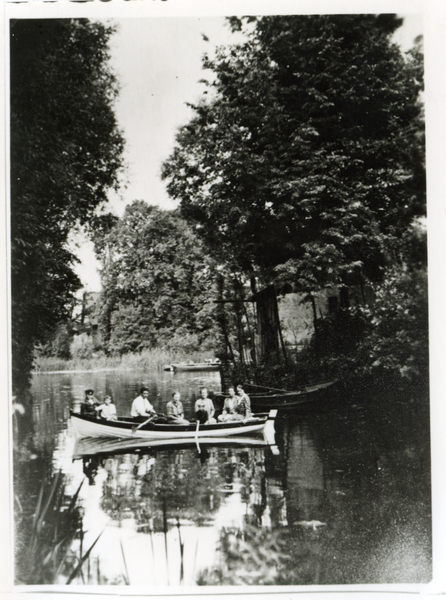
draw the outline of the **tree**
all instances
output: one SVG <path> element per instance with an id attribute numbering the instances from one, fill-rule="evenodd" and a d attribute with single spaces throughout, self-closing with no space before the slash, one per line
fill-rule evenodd
<path id="1" fill-rule="evenodd" d="M 197 350 L 204 342 L 212 345 L 215 329 L 213 300 L 214 296 L 213 264 L 207 257 L 202 244 L 194 232 L 176 212 L 163 211 L 142 201 L 135 201 L 127 207 L 122 218 L 104 234 L 96 237 L 96 248 L 103 265 L 102 272 L 103 291 L 100 311 L 105 342 L 109 351 L 123 353 L 164 345 L 194 346 Z"/>
<path id="2" fill-rule="evenodd" d="M 69 315 L 74 292 L 82 286 L 72 267 L 77 259 L 68 248 L 68 236 L 78 226 L 88 227 L 94 213 L 107 202 L 107 189 L 118 187 L 124 142 L 112 108 L 118 91 L 116 79 L 108 65 L 109 41 L 115 29 L 87 19 L 14 20 L 11 24 L 11 60 L 10 64 L 11 100 L 11 268 L 13 386 L 17 390 L 27 383 L 32 364 L 33 346 L 38 342 L 45 342 L 55 326 Z"/>
<path id="3" fill-rule="evenodd" d="M 419 51 L 404 56 L 390 38 L 402 21 L 391 15 L 319 15 L 231 19 L 233 29 L 246 29 L 246 43 L 218 49 L 214 59 L 205 56 L 204 67 L 212 71 L 213 78 L 208 83 L 210 99 L 194 105 L 195 117 L 178 132 L 176 147 L 162 168 L 171 197 L 181 200 L 182 214 L 198 222 L 212 252 L 236 263 L 244 272 L 263 276 L 266 281 L 279 281 L 301 292 L 314 292 L 329 284 L 343 283 L 346 274 L 361 268 L 362 276 L 372 281 L 381 281 L 387 259 L 396 253 L 400 238 L 414 218 L 424 213 L 425 198 L 422 108 L 418 98 L 423 84 Z"/>

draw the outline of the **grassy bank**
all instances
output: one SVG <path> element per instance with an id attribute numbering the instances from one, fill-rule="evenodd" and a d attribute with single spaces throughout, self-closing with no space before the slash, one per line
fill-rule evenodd
<path id="1" fill-rule="evenodd" d="M 195 362 L 199 362 L 212 357 L 209 353 L 198 352 L 186 354 L 184 351 L 171 351 L 160 349 L 152 349 L 133 354 L 117 355 L 111 355 L 107 356 L 102 353 L 95 353 L 89 358 L 79 358 L 68 360 L 64 360 L 53 357 L 40 356 L 35 358 L 34 363 L 34 373 L 39 373 L 57 371 L 87 371 L 114 370 L 141 371 L 154 368 L 162 369 L 166 365 L 176 362 L 187 361 L 191 360 Z"/>

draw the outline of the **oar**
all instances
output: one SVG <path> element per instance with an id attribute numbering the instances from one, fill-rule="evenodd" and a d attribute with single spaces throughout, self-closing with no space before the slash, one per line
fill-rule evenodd
<path id="1" fill-rule="evenodd" d="M 137 429 L 138 430 L 145 425 L 155 418 L 155 417 L 159 415 L 155 414 L 150 417 L 145 421 L 141 423 L 137 426 L 134 426 L 132 429 L 132 435 L 136 433 Z"/>
<path id="2" fill-rule="evenodd" d="M 197 420 L 195 436 L 195 439 L 198 452 L 199 453 L 201 452 L 198 440 L 198 435 L 200 422 L 198 418 Z"/>

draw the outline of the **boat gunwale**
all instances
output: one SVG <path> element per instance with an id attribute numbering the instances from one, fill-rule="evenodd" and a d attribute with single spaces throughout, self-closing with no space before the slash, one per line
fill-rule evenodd
<path id="1" fill-rule="evenodd" d="M 192 422 L 188 424 L 160 423 L 156 423 L 150 422 L 139 428 L 139 432 L 153 432 L 178 434 L 187 433 L 194 433 L 196 429 L 196 422 Z M 243 421 L 239 421 L 200 425 L 200 433 L 207 432 L 225 430 L 236 430 L 243 427 L 254 426 L 260 426 L 266 423 L 269 417 L 256 417 Z M 82 415 L 71 410 L 71 416 L 95 425 L 100 425 L 109 426 L 118 430 L 132 430 L 132 428 L 141 424 L 141 421 L 131 420 L 133 418 L 129 416 L 127 421 L 100 419 L 93 416 L 86 415 Z"/>

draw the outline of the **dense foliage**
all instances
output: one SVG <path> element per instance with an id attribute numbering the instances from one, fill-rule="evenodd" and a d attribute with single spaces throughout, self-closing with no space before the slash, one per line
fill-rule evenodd
<path id="1" fill-rule="evenodd" d="M 393 15 L 320 15 L 231 19 L 232 28 L 245 30 L 246 43 L 219 48 L 214 58 L 204 57 L 204 67 L 211 71 L 207 98 L 193 106 L 196 116 L 178 132 L 176 147 L 162 168 L 170 196 L 181 201 L 182 214 L 200 224 L 199 230 L 215 257 L 237 266 L 248 277 L 262 278 L 263 283 L 275 282 L 278 292 L 297 291 L 313 297 L 329 286 L 368 285 L 377 297 L 377 304 L 359 313 L 348 306 L 318 330 L 314 357 L 332 364 L 341 351 L 346 366 L 360 347 L 361 368 L 386 364 L 405 374 L 412 370 L 409 348 L 418 340 L 427 354 L 426 285 L 412 286 L 407 277 L 418 257 L 408 251 L 404 241 L 416 220 L 425 213 L 424 139 L 423 108 L 419 97 L 423 88 L 423 66 L 420 42 L 406 55 L 390 39 L 402 22 Z M 404 286 L 413 291 L 405 296 L 404 310 L 412 316 L 405 323 L 393 314 L 395 301 Z M 408 326 L 405 351 L 402 347 L 402 331 Z M 364 358 L 367 353 L 382 356 L 378 361 Z M 420 330 L 411 326 L 412 318 Z"/>
<path id="2" fill-rule="evenodd" d="M 41 202 L 42 187 L 28 185 L 25 176 L 13 184 L 13 280 L 14 340 L 24 331 L 22 349 L 29 350 L 29 341 L 39 340 L 50 324 L 65 314 L 69 297 L 78 284 L 70 268 L 74 257 L 67 253 L 65 241 L 72 224 L 88 222 L 95 233 L 96 251 L 102 262 L 103 291 L 99 308 L 105 353 L 122 354 L 155 348 L 210 349 L 233 358 L 253 357 L 254 320 L 246 284 L 255 292 L 272 283 L 282 295 L 294 290 L 311 304 L 287 315 L 288 336 L 297 342 L 314 318 L 315 335 L 300 357 L 300 379 L 311 380 L 311 373 L 343 376 L 346 372 L 371 373 L 392 372 L 413 378 L 427 372 L 427 333 L 426 238 L 417 224 L 425 209 L 423 108 L 420 98 L 423 87 L 423 66 L 420 42 L 405 55 L 391 40 L 401 21 L 393 15 L 324 15 L 229 19 L 233 29 L 245 31 L 245 42 L 217 49 L 214 57 L 205 56 L 203 65 L 211 74 L 203 100 L 193 106 L 195 117 L 179 131 L 173 153 L 164 163 L 162 173 L 171 196 L 180 201 L 180 211 L 165 212 L 135 200 L 121 218 L 92 214 L 108 186 L 115 184 L 122 146 L 110 108 L 117 87 L 110 72 L 102 70 L 96 92 L 110 110 L 99 124 L 93 105 L 87 113 L 94 116 L 88 133 L 77 123 L 66 159 L 63 148 L 70 131 L 62 115 L 51 145 L 36 139 L 25 154 L 51 164 L 38 181 L 48 189 L 46 204 Z M 69 29 L 71 44 L 60 46 L 46 77 L 50 83 L 56 68 L 66 67 L 64 78 L 81 71 L 75 60 L 69 68 L 70 46 L 87 35 L 96 32 L 102 51 L 87 63 L 103 70 L 109 31 L 82 21 L 56 21 L 48 30 L 52 36 Z M 344 292 L 339 308 L 325 319 L 314 303 L 328 287 Z M 13 148 L 16 165 L 22 127 L 18 99 L 14 104 Z M 102 136 L 102 157 L 89 147 L 90 134 L 97 125 Z M 76 90 L 83 94 L 89 78 L 76 81 Z M 40 200 L 25 214 L 31 193 Z M 105 178 L 89 179 L 96 166 Z M 36 222 L 45 224 L 47 234 L 38 234 Z M 72 191 L 63 177 L 75 175 Z M 361 290 L 359 302 L 353 300 L 353 289 Z M 29 29 L 39 42 L 39 26 Z M 63 333 L 54 350 L 63 350 Z M 16 63 L 12 79 L 23 73 Z M 276 378 L 285 374 L 273 365 Z M 28 89 L 22 79 L 16 90 Z M 64 107 L 71 106 L 60 91 Z M 52 96 L 48 89 L 42 105 Z M 35 121 L 43 118 L 37 107 Z"/>
<path id="3" fill-rule="evenodd" d="M 123 216 L 108 230 L 96 235 L 96 248 L 103 265 L 102 274 L 103 291 L 100 310 L 105 349 L 109 352 L 125 353 L 163 345 L 172 348 L 189 346 L 191 351 L 209 343 L 211 347 L 216 335 L 215 306 L 212 301 L 215 297 L 213 263 L 208 258 L 202 243 L 194 232 L 178 214 L 161 210 L 142 201 L 136 201 L 127 207 Z"/>
<path id="4" fill-rule="evenodd" d="M 45 341 L 57 323 L 69 315 L 74 292 L 82 286 L 73 269 L 76 258 L 67 246 L 69 235 L 78 224 L 88 226 L 97 208 L 105 203 L 107 189 L 117 186 L 122 162 L 123 140 L 118 128 L 113 110 L 113 103 L 118 91 L 116 80 L 107 63 L 109 56 L 109 41 L 114 29 L 85 20 L 37 19 L 11 22 L 11 121 L 11 269 L 13 386 L 17 390 L 24 382 L 31 369 L 34 343 Z"/>
<path id="5" fill-rule="evenodd" d="M 405 58 L 389 38 L 401 22 L 393 16 L 322 16 L 266 17 L 255 20 L 245 44 L 219 49 L 215 59 L 204 58 L 204 67 L 214 72 L 209 86 L 211 99 L 194 106 L 196 117 L 179 132 L 174 153 L 164 164 L 163 176 L 168 180 L 169 193 L 180 201 L 184 213 L 200 222 L 211 246 L 233 256 L 245 270 L 262 270 L 281 266 L 302 291 L 315 290 L 362 264 L 364 274 L 377 280 L 387 252 L 414 218 L 424 212 L 421 107 L 417 98 L 423 83 L 416 58 Z M 241 21 L 233 20 L 234 27 L 242 27 Z"/>

